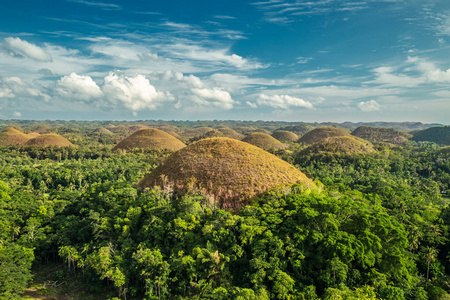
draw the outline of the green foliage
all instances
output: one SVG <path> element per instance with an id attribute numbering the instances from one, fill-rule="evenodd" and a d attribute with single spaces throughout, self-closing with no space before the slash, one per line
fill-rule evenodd
<path id="1" fill-rule="evenodd" d="M 96 294 L 103 299 L 230 299 L 445 299 L 449 297 L 450 210 L 446 191 L 450 190 L 450 159 L 447 152 L 430 143 L 413 143 L 400 147 L 377 145 L 374 153 L 301 153 L 302 145 L 295 145 L 274 152 L 316 180 L 317 189 L 310 191 L 301 186 L 285 186 L 255 197 L 238 211 L 224 211 L 209 198 L 189 191 L 182 196 L 174 193 L 168 184 L 165 189 L 138 191 L 136 182 L 153 169 L 171 152 L 163 150 L 130 149 L 125 156 L 110 150 L 112 144 L 131 132 L 142 128 L 136 123 L 114 122 L 115 127 L 105 122 L 49 122 L 47 128 L 41 124 L 17 121 L 25 131 L 57 132 L 79 146 L 70 148 L 9 146 L 0 148 L 0 299 L 18 298 L 30 282 L 33 263 L 37 270 L 48 262 L 59 267 L 55 280 L 68 287 L 72 283 L 85 292 Z M 231 147 L 204 147 L 198 142 L 186 148 L 199 146 L 203 152 L 192 151 L 192 156 L 179 156 L 174 166 L 198 168 L 205 182 L 203 186 L 227 193 L 231 190 L 223 178 L 238 178 L 257 190 L 272 180 L 268 171 L 252 171 L 251 167 L 270 162 L 266 170 L 275 171 L 283 161 L 268 159 L 266 151 L 250 152 L 243 162 L 238 159 L 249 150 L 230 142 Z M 150 121 L 143 124 L 181 133 L 191 126 L 219 128 L 220 122 L 169 122 L 165 124 Z M 222 122 L 230 127 L 247 132 L 263 129 L 272 131 L 287 125 L 281 122 Z M 217 180 L 210 175 L 228 163 L 232 168 Z M 206 158 L 228 158 L 204 169 L 200 169 Z M 96 128 L 108 126 L 112 132 L 94 132 Z M 296 170 L 292 166 L 287 170 L 277 172 L 285 175 Z M 187 181 L 192 188 L 197 182 L 190 176 Z M 251 176 L 240 176 L 249 170 Z M 259 174 L 264 182 L 256 181 Z M 342 124 L 350 128 L 356 124 Z"/>

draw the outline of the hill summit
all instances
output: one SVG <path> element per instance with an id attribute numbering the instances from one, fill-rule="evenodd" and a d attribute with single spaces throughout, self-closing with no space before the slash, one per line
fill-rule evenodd
<path id="1" fill-rule="evenodd" d="M 309 144 L 313 144 L 321 141 L 327 138 L 335 136 L 347 136 L 351 134 L 346 129 L 335 127 L 318 127 L 304 134 L 298 141 L 300 143 Z"/>
<path id="2" fill-rule="evenodd" d="M 74 145 L 61 135 L 53 133 L 48 133 L 50 134 L 44 134 L 28 140 L 24 145 L 26 146 L 47 147 L 51 146 L 64 147 L 74 146 Z"/>
<path id="3" fill-rule="evenodd" d="M 173 136 L 161 130 L 153 128 L 140 129 L 142 130 L 137 131 L 124 139 L 115 146 L 113 150 L 119 149 L 128 150 L 138 148 L 144 148 L 157 150 L 161 149 L 161 150 L 165 149 L 175 151 L 185 147 L 185 144 Z"/>
<path id="4" fill-rule="evenodd" d="M 412 137 L 410 134 L 397 130 L 390 128 L 386 128 L 367 126 L 361 126 L 353 130 L 352 135 L 369 141 L 373 143 L 378 143 L 382 142 L 396 144 L 402 144 L 408 141 L 408 139 Z"/>
<path id="5" fill-rule="evenodd" d="M 338 136 L 334 137 L 331 137 L 309 146 L 300 152 L 302 155 L 319 154 L 356 154 L 371 153 L 375 151 L 372 144 L 370 142 L 357 137 L 351 136 Z"/>
<path id="6" fill-rule="evenodd" d="M 25 142 L 29 140 L 30 137 L 23 133 L 18 130 L 11 127 L 8 127 L 4 129 L 4 130 L 0 132 L 0 146 L 20 145 L 25 143 Z"/>
<path id="7" fill-rule="evenodd" d="M 278 140 L 271 136 L 265 133 L 255 132 L 254 132 L 245 137 L 242 141 L 256 146 L 261 148 L 265 150 L 286 148 L 286 145 L 282 143 Z"/>
<path id="8" fill-rule="evenodd" d="M 178 191 L 184 192 L 193 191 L 199 191 L 212 198 L 219 207 L 237 209 L 247 204 L 248 200 L 269 190 L 287 184 L 293 184 L 298 182 L 309 188 L 315 187 L 314 183 L 300 171 L 290 164 L 263 150 L 247 143 L 228 138 L 212 138 L 198 141 L 174 153 L 164 162 L 151 173 L 146 176 L 138 185 L 142 188 L 160 186 L 164 188 L 171 187 Z"/>

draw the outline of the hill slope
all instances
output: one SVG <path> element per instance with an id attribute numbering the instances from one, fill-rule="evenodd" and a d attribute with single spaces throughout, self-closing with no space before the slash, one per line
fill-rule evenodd
<path id="1" fill-rule="evenodd" d="M 426 141 L 433 142 L 439 144 L 446 145 L 450 145 L 450 126 L 440 126 L 438 127 L 433 127 L 423 130 L 416 132 L 413 137 L 412 140 L 417 141 Z"/>
<path id="2" fill-rule="evenodd" d="M 338 136 L 336 137 L 331 137 L 309 146 L 300 152 L 301 155 L 322 154 L 354 154 L 371 153 L 375 151 L 372 144 L 370 142 L 357 137 L 351 136 Z"/>
<path id="3" fill-rule="evenodd" d="M 273 137 L 278 140 L 285 143 L 298 141 L 297 140 L 299 139 L 299 136 L 293 132 L 281 130 L 276 130 L 278 131 L 273 132 L 272 137 Z"/>
<path id="4" fill-rule="evenodd" d="M 298 141 L 300 143 L 309 144 L 313 144 L 321 141 L 327 138 L 335 136 L 346 136 L 350 135 L 349 131 L 346 130 L 342 128 L 332 127 L 318 127 L 308 132 L 301 137 Z"/>
<path id="5" fill-rule="evenodd" d="M 64 147 L 75 146 L 65 138 L 60 135 L 52 133 L 48 133 L 50 134 L 44 134 L 28 140 L 24 145 L 26 146 L 47 147 L 51 146 Z"/>
<path id="6" fill-rule="evenodd" d="M 30 137 L 23 133 L 11 127 L 7 127 L 2 131 L 0 133 L 0 146 L 20 145 L 23 144 L 27 141 L 28 141 Z"/>
<path id="7" fill-rule="evenodd" d="M 239 208 L 245 205 L 249 199 L 270 189 L 286 184 L 291 184 L 299 182 L 310 188 L 315 187 L 314 183 L 301 172 L 293 166 L 273 155 L 255 146 L 229 138 L 213 138 L 198 141 L 174 153 L 161 165 L 139 183 L 140 188 L 159 186 L 165 188 L 172 185 L 175 190 L 184 192 L 193 190 L 200 191 L 214 199 L 216 204 L 224 208 Z"/>
<path id="8" fill-rule="evenodd" d="M 264 133 L 255 132 L 250 134 L 243 139 L 241 141 L 246 142 L 253 145 L 261 148 L 265 150 L 286 148 L 286 145 L 285 145 L 276 139 L 269 135 Z"/>
<path id="9" fill-rule="evenodd" d="M 174 151 L 178 150 L 186 146 L 185 144 L 173 136 L 165 132 L 158 129 L 152 128 L 148 128 L 146 129 L 142 129 L 132 134 L 117 144 L 113 149 L 114 150 L 120 149 L 125 150 L 140 148 L 155 149 L 166 149 Z"/>
<path id="10" fill-rule="evenodd" d="M 383 142 L 385 143 L 402 144 L 408 141 L 408 139 L 412 137 L 410 134 L 397 130 L 390 128 L 386 128 L 366 126 L 360 126 L 354 130 L 351 134 L 354 136 L 367 140 L 373 143 L 379 143 Z"/>

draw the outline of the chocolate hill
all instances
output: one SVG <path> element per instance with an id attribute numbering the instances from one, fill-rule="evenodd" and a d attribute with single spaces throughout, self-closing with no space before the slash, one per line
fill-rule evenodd
<path id="1" fill-rule="evenodd" d="M 351 136 L 337 136 L 335 137 L 330 137 L 313 144 L 301 151 L 301 155 L 322 154 L 362 154 L 371 153 L 375 151 L 372 144 L 370 142 L 357 137 Z"/>
<path id="2" fill-rule="evenodd" d="M 75 146 L 65 138 L 58 134 L 52 133 L 48 133 L 50 134 L 44 134 L 28 140 L 24 145 L 25 146 L 46 147 L 53 146 L 60 147 L 64 147 Z"/>
<path id="3" fill-rule="evenodd" d="M 11 127 L 7 127 L 2 131 L 0 133 L 0 146 L 20 145 L 23 144 L 31 138 L 27 135 L 23 133 L 18 130 Z"/>
<path id="4" fill-rule="evenodd" d="M 406 143 L 412 136 L 408 133 L 397 130 L 391 128 L 387 128 L 367 126 L 360 126 L 354 130 L 351 134 L 354 136 L 367 140 L 373 143 L 383 143 L 402 144 Z"/>
<path id="5" fill-rule="evenodd" d="M 245 137 L 245 138 L 241 141 L 246 142 L 261 148 L 265 150 L 274 149 L 279 149 L 286 148 L 286 145 L 282 143 L 268 134 L 255 132 Z"/>
<path id="6" fill-rule="evenodd" d="M 297 141 L 299 138 L 299 136 L 298 135 L 294 133 L 289 131 L 277 130 L 278 131 L 273 132 L 272 137 L 284 143 L 293 142 Z"/>
<path id="7" fill-rule="evenodd" d="M 242 134 L 241 134 L 234 130 L 230 128 L 221 128 L 217 129 L 219 131 L 226 137 L 235 139 L 240 140 L 241 140 L 246 136 Z"/>
<path id="8" fill-rule="evenodd" d="M 351 134 L 346 130 L 342 128 L 334 127 L 318 127 L 304 134 L 298 141 L 300 143 L 309 144 L 313 144 L 321 141 L 327 138 L 335 136 L 347 136 Z"/>
<path id="9" fill-rule="evenodd" d="M 228 138 L 213 138 L 198 141 L 172 154 L 158 167 L 151 173 L 144 177 L 138 185 L 142 188 L 157 186 L 164 188 L 171 188 L 181 192 L 198 191 L 214 199 L 215 203 L 221 207 L 235 209 L 242 207 L 253 197 L 261 194 L 268 190 L 287 184 L 293 184 L 298 182 L 308 188 L 315 187 L 314 183 L 295 167 L 273 155 L 257 147 L 247 143 Z"/>
<path id="10" fill-rule="evenodd" d="M 142 129 L 132 134 L 124 139 L 115 146 L 113 150 L 121 149 L 126 150 L 141 148 L 160 150 L 165 149 L 175 151 L 185 147 L 185 144 L 173 136 L 165 132 L 158 129 L 152 128 L 145 128 L 147 129 Z"/>

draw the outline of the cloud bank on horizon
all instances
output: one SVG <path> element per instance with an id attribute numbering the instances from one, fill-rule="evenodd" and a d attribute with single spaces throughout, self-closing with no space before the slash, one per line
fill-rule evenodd
<path id="1" fill-rule="evenodd" d="M 219 1 L 194 1 L 182 4 L 172 1 L 156 4 L 117 0 L 108 2 L 76 0 L 53 1 L 44 8 L 33 2 L 26 6 L 12 2 L 0 14 L 0 97 L 0 118 L 51 119 L 226 119 L 306 121 L 414 121 L 448 123 L 450 108 L 450 46 L 446 44 L 450 34 L 450 2 L 442 0 L 404 2 L 392 0 L 341 1 L 267 0 L 251 2 L 228 1 L 225 7 Z"/>

